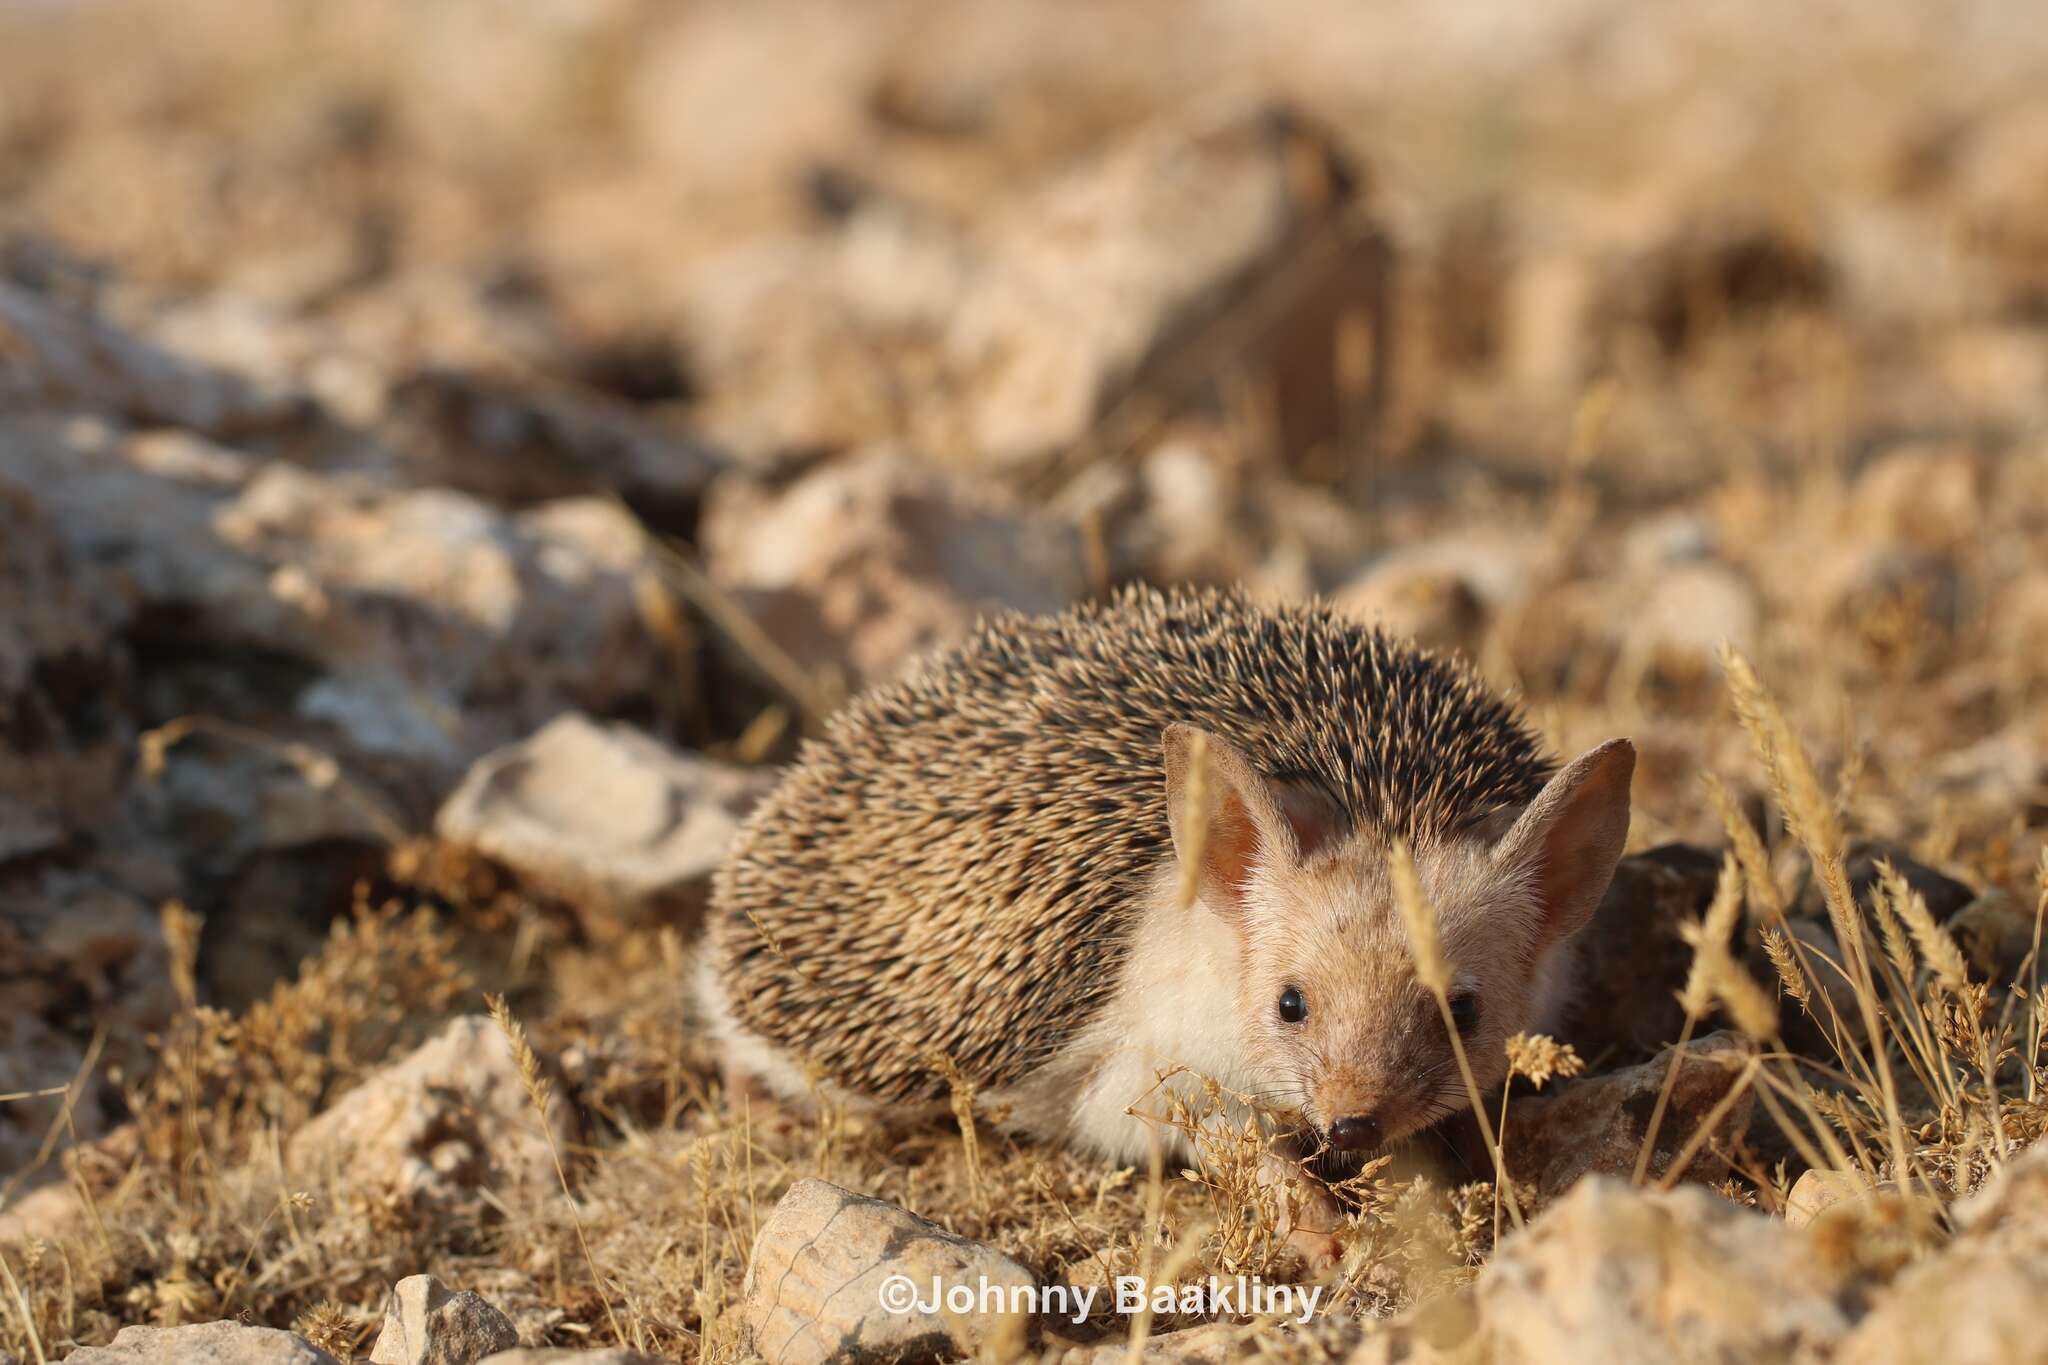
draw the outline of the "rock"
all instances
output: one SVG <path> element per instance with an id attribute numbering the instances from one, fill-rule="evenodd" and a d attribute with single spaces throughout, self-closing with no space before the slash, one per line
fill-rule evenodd
<path id="1" fill-rule="evenodd" d="M 509 1319 L 473 1291 L 452 1292 L 430 1275 L 413 1275 L 397 1282 L 386 1303 L 383 1326 L 368 1356 L 373 1365 L 467 1365 L 518 1346 L 518 1335 Z"/>
<path id="2" fill-rule="evenodd" d="M 269 565 L 273 593 L 294 607 L 289 645 L 327 665 L 330 673 L 299 694 L 298 713 L 338 729 L 360 753 L 417 764 L 437 757 L 456 764 L 532 725 L 573 703 L 603 708 L 649 688 L 663 665 L 637 614 L 634 581 L 652 570 L 652 549 L 629 513 L 599 499 L 565 500 L 506 516 L 466 496 L 442 489 L 389 491 L 360 480 L 326 478 L 274 464 L 260 471 L 214 521 L 220 540 Z"/>
<path id="3" fill-rule="evenodd" d="M 502 1033 L 487 1017 L 471 1016 L 451 1021 L 438 1035 L 401 1060 L 387 1066 L 339 1098 L 291 1138 L 287 1154 L 299 1176 L 335 1174 L 354 1186 L 367 1184 L 395 1188 L 433 1202 L 452 1201 L 468 1190 L 537 1181 L 549 1186 L 558 1181 L 553 1160 Z M 549 1110 L 549 1126 L 557 1148 L 566 1152 L 577 1136 L 573 1106 L 558 1098 Z"/>
<path id="4" fill-rule="evenodd" d="M 1955 1208 L 1960 1233 L 1949 1247 L 1906 1268 L 1842 1344 L 1836 1359 L 1876 1365 L 1937 1360 L 1949 1365 L 2000 1365 L 2048 1360 L 2048 1345 L 2040 1331 L 2038 1308 L 2048 1290 L 2048 1146 L 2036 1146 L 2010 1162 L 2000 1178 Z"/>
<path id="5" fill-rule="evenodd" d="M 1659 1193 L 1631 1190 L 1621 1181 L 1595 1177 L 1582 1183 L 1522 1232 L 1506 1240 L 1473 1286 L 1477 1325 L 1469 1356 L 1496 1365 L 1557 1365 L 1580 1361 L 1724 1360 L 1791 1361 L 1803 1351 L 1823 1352 L 1847 1331 L 1846 1303 L 1850 1272 L 1812 1253 L 1804 1239 L 1778 1221 L 1737 1207 L 1696 1186 Z"/>
<path id="6" fill-rule="evenodd" d="M 0 862 L 54 850 L 78 829 L 104 821 L 118 790 L 125 746 L 133 734 L 121 715 L 128 663 L 111 636 L 126 617 L 116 585 L 96 569 L 88 570 L 62 541 L 44 507 L 28 487 L 0 476 Z"/>
<path id="7" fill-rule="evenodd" d="M 124 611 L 156 624 L 147 640 L 161 652 L 143 679 L 153 714 L 225 714 L 287 740 L 314 740 L 350 765 L 389 774 L 392 791 L 445 791 L 474 759 L 575 705 L 602 711 L 650 694 L 671 664 L 642 623 L 639 593 L 654 570 L 654 550 L 630 513 L 601 498 L 569 499 L 506 514 L 449 489 L 393 489 L 359 476 L 328 476 L 290 464 L 253 465 L 236 483 L 218 461 L 162 460 L 94 421 L 0 420 L 0 477 L 33 486 L 55 538 L 76 561 L 94 563 L 124 587 Z M 222 669 L 222 659 L 261 664 Z"/>
<path id="8" fill-rule="evenodd" d="M 1382 313 L 1380 247 L 1347 248 L 1340 223 L 1355 180 L 1333 140 L 1285 109 L 1223 108 L 1149 124 L 1025 198 L 997 220 L 981 241 L 990 267 L 974 279 L 949 320 L 942 347 L 946 367 L 963 379 L 965 448 L 985 468 L 1016 468 L 1073 445 L 1125 397 L 1140 389 L 1171 399 L 1174 388 L 1208 380 L 1199 351 L 1214 340 L 1210 329 L 1255 295 L 1275 311 L 1262 322 L 1256 354 L 1237 341 L 1232 356 L 1256 375 L 1272 367 L 1283 447 L 1297 455 L 1336 434 L 1343 397 L 1336 393 L 1338 331 L 1353 315 L 1375 324 Z"/>
<path id="9" fill-rule="evenodd" d="M 1551 1093 L 1515 1099 L 1509 1105 L 1505 1154 L 1514 1179 L 1534 1185 L 1540 1203 L 1555 1199 L 1591 1174 L 1630 1176 L 1635 1169 L 1653 1109 L 1674 1057 L 1669 1049 L 1639 1066 L 1570 1081 Z M 1646 1172 L 1651 1179 L 1662 1178 L 1744 1071 L 1751 1048 L 1734 1034 L 1717 1033 L 1691 1041 L 1678 1056 L 1677 1071 Z M 1712 1137 L 1699 1147 L 1682 1173 L 1686 1179 L 1711 1183 L 1728 1172 L 1727 1154 L 1746 1132 L 1755 1100 L 1747 1089 L 1716 1122 Z"/>
<path id="10" fill-rule="evenodd" d="M 1821 1220 L 1836 1210 L 1863 1207 L 1863 1194 L 1895 1204 L 1905 1196 L 1905 1187 L 1896 1181 L 1886 1180 L 1873 1183 L 1860 1171 L 1815 1168 L 1802 1173 L 1789 1192 L 1784 1217 L 1789 1227 L 1802 1228 Z M 1933 1187 L 1916 1182 L 1917 1197 L 1937 1208 L 1946 1202 L 1946 1195 Z"/>
<path id="11" fill-rule="evenodd" d="M 1274 390 L 1282 446 L 1291 456 L 1370 424 L 1385 368 L 1349 380 L 1359 392 L 1338 392 L 1338 334 L 1381 327 L 1387 246 L 1356 225 L 1354 176 L 1333 139 L 1289 111 L 1231 106 L 1161 119 L 1003 203 L 972 231 L 874 194 L 854 200 L 836 229 L 755 242 L 705 263 L 685 288 L 685 325 L 706 395 L 696 414 L 721 441 L 754 463 L 899 439 L 985 468 L 1020 469 L 1068 448 L 1139 392 L 1175 409 L 1212 381 L 1219 348 Z M 1254 307 L 1258 325 L 1224 333 Z M 1384 368 L 1387 346 L 1370 346 L 1374 366 Z"/>
<path id="12" fill-rule="evenodd" d="M 621 1348 L 589 1350 L 566 1348 L 519 1348 L 483 1357 L 479 1365 L 670 1365 L 662 1359 Z"/>
<path id="13" fill-rule="evenodd" d="M 691 415 L 742 462 L 769 469 L 795 454 L 856 450 L 874 442 L 910 437 L 936 450 L 958 443 L 945 429 L 958 423 L 942 400 L 904 404 L 902 386 L 912 375 L 929 396 L 941 362 L 930 352 L 976 268 L 967 245 L 955 231 L 933 217 L 885 201 L 858 206 L 835 233 L 769 238 L 721 254 L 693 273 L 684 295 L 684 327 L 691 340 L 692 370 L 706 393 Z M 905 430 L 906 420 L 933 424 L 935 431 Z"/>
<path id="14" fill-rule="evenodd" d="M 0 1012 L 0 1095 L 63 1089 L 78 1075 L 86 1052 L 86 1044 L 52 1027 L 34 1012 Z M 40 1094 L 0 1104 L 0 1169 L 11 1173 L 28 1167 L 63 1110 L 63 1094 Z M 95 1087 L 89 1085 L 75 1118 L 83 1137 L 95 1137 L 105 1130 L 108 1115 Z"/>
<path id="15" fill-rule="evenodd" d="M 1712 519 L 1699 511 L 1674 510 L 1648 517 L 1625 528 L 1622 535 L 1622 556 L 1627 569 L 1638 575 L 1647 576 L 1676 566 L 1713 560 L 1720 541 Z"/>
<path id="16" fill-rule="evenodd" d="M 47 1243 L 59 1242 L 87 1228 L 88 1210 L 74 1187 L 67 1183 L 51 1181 L 31 1186 L 0 1205 L 0 1245 L 33 1239 Z"/>
<path id="17" fill-rule="evenodd" d="M 525 881 L 578 907 L 589 927 L 610 931 L 656 919 L 679 923 L 700 911 L 711 877 L 744 816 L 774 782 L 775 776 L 684 754 L 622 724 L 603 725 L 573 712 L 558 718 L 530 737 L 482 758 L 442 807 L 436 819 L 437 834 L 450 842 L 470 846 L 513 870 Z"/>
<path id="18" fill-rule="evenodd" d="M 1983 1187 L 1957 1204 L 1953 1213 L 1960 1231 L 1959 1244 L 1999 1249 L 2019 1254 L 2048 1254 L 2048 1143 L 2037 1143 L 2009 1157 L 2003 1169 Z"/>
<path id="19" fill-rule="evenodd" d="M 1693 953 L 1680 936 L 1680 926 L 1702 915 L 1713 896 L 1721 864 L 1720 854 L 1676 843 L 1622 859 L 1590 926 L 1581 936 L 1580 980 L 1587 988 L 1577 992 L 1564 1021 L 1563 1034 L 1594 1066 L 1640 1061 L 1678 1038 L 1685 1017 L 1675 998 L 1690 969 Z"/>
<path id="20" fill-rule="evenodd" d="M 0 1014 L 16 1011 L 69 1022 L 74 1012 L 111 1026 L 108 1043 L 112 1056 L 132 1062 L 143 1035 L 163 1025 L 176 1005 L 160 917 L 137 892 L 115 881 L 127 870 L 103 862 L 89 871 L 54 868 L 0 882 Z M 81 1038 L 91 1034 L 90 1023 L 73 1029 Z"/>
<path id="21" fill-rule="evenodd" d="M 2017 677 L 2036 687 L 2048 681 L 2048 568 L 2017 572 L 1997 587 L 1984 618 L 1999 623 L 1993 644 Z M 2021 745 L 2022 763 L 2033 767 L 2015 785 L 2038 792 L 2041 757 L 2036 745 L 2029 743 Z M 1994 736 L 1970 748 L 1998 744 L 2000 737 Z M 1951 754 L 1942 764 L 1945 768 L 1958 761 L 1959 754 Z"/>
<path id="22" fill-rule="evenodd" d="M 1269 1323 L 1255 1325 L 1233 1322 L 1219 1322 L 1148 1336 L 1136 1359 L 1156 1365 L 1220 1365 L 1234 1361 L 1309 1362 L 1344 1360 L 1349 1365 L 1378 1365 L 1404 1361 L 1412 1365 L 1434 1365 L 1435 1361 L 1404 1331 L 1389 1328 L 1368 1339 L 1357 1321 L 1345 1315 L 1318 1315 L 1305 1325 L 1287 1324 L 1277 1329 Z M 1128 1341 L 1120 1337 L 1105 1345 L 1073 1348 L 1053 1359 L 1055 1365 L 1112 1365 L 1131 1359 Z M 1377 1356 L 1372 1348 L 1382 1339 L 1390 1348 L 1398 1342 L 1400 1353 Z"/>
<path id="23" fill-rule="evenodd" d="M 1622 688 L 1634 690 L 1648 683 L 1701 705 L 1721 692 L 1717 655 L 1724 642 L 1752 653 L 1761 612 L 1755 591 L 1741 575 L 1725 564 L 1697 562 L 1659 569 L 1646 585 L 1621 597 L 1626 606 L 1615 615 L 1630 622 L 1616 666 Z"/>
<path id="24" fill-rule="evenodd" d="M 1924 675 L 1947 659 L 1957 633 L 1966 623 L 1967 586 L 1954 556 L 1931 554 L 1904 543 L 1839 542 L 1815 561 L 1798 563 L 1795 584 L 1810 591 L 1826 626 L 1844 631 L 1871 663 L 1896 675 Z"/>
<path id="25" fill-rule="evenodd" d="M 408 376 L 393 389 L 388 437 L 407 460 L 410 479 L 449 486 L 498 503 L 528 503 L 610 489 L 633 500 L 636 506 L 657 506 L 680 513 L 693 508 L 724 463 L 704 445 L 667 435 L 624 405 L 594 396 L 549 390 L 525 375 L 515 382 L 480 374 L 429 368 Z"/>
<path id="26" fill-rule="evenodd" d="M 744 1287 L 742 1312 L 756 1350 L 771 1365 L 814 1365 L 818 1362 L 880 1360 L 958 1349 L 973 1353 L 985 1343 L 1022 1343 L 1031 1324 L 1000 1314 L 925 1312 L 912 1305 L 892 1313 L 881 1306 L 885 1283 L 914 1288 L 918 1302 L 928 1301 L 934 1280 L 942 1287 L 987 1285 L 1020 1289 L 1037 1284 L 1032 1272 L 996 1250 L 954 1235 L 895 1206 L 810 1178 L 794 1184 L 763 1224 L 753 1247 Z"/>
<path id="27" fill-rule="evenodd" d="M 1859 1172 L 1814 1168 L 1802 1173 L 1789 1191 L 1784 1216 L 1788 1225 L 1795 1228 L 1806 1227 L 1830 1208 L 1844 1200 L 1858 1197 L 1860 1192 L 1870 1187 L 1870 1182 Z"/>
<path id="28" fill-rule="evenodd" d="M 1949 552 L 1980 531 L 1983 523 L 1986 471 L 1966 447 L 1920 443 L 1884 453 L 1869 463 L 1856 475 L 1840 517 L 1844 535 L 1903 543 L 1927 553 Z"/>
<path id="29" fill-rule="evenodd" d="M 909 658 L 962 637 L 979 614 L 1007 607 L 1026 612 L 1057 611 L 1085 591 L 1080 533 L 997 492 L 892 452 L 879 450 L 820 468 L 777 495 L 731 481 L 715 487 L 701 533 L 708 570 L 778 648 L 805 670 L 832 670 L 847 685 L 864 685 L 892 676 Z"/>
<path id="30" fill-rule="evenodd" d="M 72 408 L 116 414 L 125 419 L 215 432 L 279 416 L 279 405 L 234 378 L 151 345 L 96 315 L 0 280 L 0 352 L 11 362 L 0 375 L 0 409 Z"/>
<path id="31" fill-rule="evenodd" d="M 1648 331 L 1668 358 L 1680 358 L 1726 327 L 1750 323 L 1781 310 L 1794 311 L 1827 302 L 1838 290 L 1837 267 L 1812 229 L 1786 219 L 1721 201 L 1707 205 L 1670 205 L 1670 226 L 1635 259 L 1618 261 L 1593 302 L 1590 321 L 1598 345 L 1617 324 Z"/>
<path id="32" fill-rule="evenodd" d="M 2038 907 L 2025 904 L 2007 891 L 1993 889 L 1969 902 L 1949 923 L 1948 928 L 1977 974 L 1995 986 L 2016 984 L 2029 956 L 2035 949 Z"/>
<path id="33" fill-rule="evenodd" d="M 338 1365 L 333 1356 L 290 1332 L 231 1321 L 221 1321 L 176 1327 L 129 1326 L 122 1329 L 108 1346 L 80 1348 L 65 1358 L 69 1365 L 284 1365 Z"/>
<path id="34" fill-rule="evenodd" d="M 1846 870 L 1851 890 L 1860 906 L 1868 906 L 1872 890 L 1879 882 L 1879 863 L 1888 861 L 1912 889 L 1919 892 L 1937 921 L 1947 921 L 1977 898 L 1970 886 L 1911 858 L 1901 846 L 1878 840 L 1858 840 L 1851 844 L 1846 857 Z M 1825 902 L 1817 880 L 1810 878 L 1798 898 L 1796 912 L 1825 918 Z"/>
<path id="35" fill-rule="evenodd" d="M 1492 622 L 1527 599 L 1531 581 L 1541 570 L 1542 547 L 1534 538 L 1498 531 L 1453 533 L 1395 548 L 1331 594 L 1333 606 L 1433 647 L 1453 649 L 1477 656 Z"/>
<path id="36" fill-rule="evenodd" d="M 53 867 L 0 879 L 0 1094 L 65 1088 L 77 1078 L 95 1028 L 106 1027 L 99 1073 L 81 1085 L 69 1119 L 78 1142 L 87 1143 L 104 1133 L 127 1106 L 106 1071 L 115 1066 L 135 1074 L 150 1063 L 145 1039 L 169 1019 L 177 1003 L 170 981 L 170 960 L 159 917 L 135 895 L 107 880 L 114 868 L 75 871 Z M 34 1156 L 64 1103 L 60 1094 L 0 1103 L 0 1169 L 19 1170 Z M 0 1217 L 0 1225 L 23 1210 L 12 1203 Z"/>

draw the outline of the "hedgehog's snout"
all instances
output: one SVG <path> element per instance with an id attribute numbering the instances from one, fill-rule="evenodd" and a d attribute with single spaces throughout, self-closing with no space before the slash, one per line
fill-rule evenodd
<path id="1" fill-rule="evenodd" d="M 1351 1115 L 1337 1119 L 1328 1126 L 1327 1141 L 1331 1147 L 1344 1152 L 1365 1152 L 1379 1147 L 1384 1142 L 1384 1131 L 1378 1119 L 1370 1115 Z"/>

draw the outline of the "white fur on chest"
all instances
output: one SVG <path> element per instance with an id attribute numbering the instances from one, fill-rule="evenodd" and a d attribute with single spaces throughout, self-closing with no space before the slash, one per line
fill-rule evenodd
<path id="1" fill-rule="evenodd" d="M 1009 1126 L 1033 1135 L 1078 1146 L 1126 1164 L 1144 1164 L 1156 1141 L 1170 1156 L 1187 1154 L 1185 1135 L 1164 1123 L 1168 1087 L 1187 1097 L 1199 1096 L 1211 1078 L 1228 1091 L 1243 1092 L 1252 1085 L 1251 1068 L 1236 1020 L 1237 944 L 1226 924 L 1202 907 L 1178 904 L 1177 879 L 1162 872 L 1147 900 L 1113 999 L 1100 1016 L 1068 1046 L 1019 1086 L 988 1098 L 1010 1109 Z"/>

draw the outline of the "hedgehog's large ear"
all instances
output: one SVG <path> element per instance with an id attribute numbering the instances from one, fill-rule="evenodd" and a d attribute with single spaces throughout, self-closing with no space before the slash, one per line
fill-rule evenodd
<path id="1" fill-rule="evenodd" d="M 1280 867 L 1296 866 L 1341 833 L 1343 817 L 1330 800 L 1306 785 L 1265 776 L 1238 747 L 1192 726 L 1177 724 L 1166 727 L 1163 740 L 1169 824 L 1175 848 L 1180 859 L 1199 858 L 1199 884 L 1205 900 L 1218 910 L 1240 910 L 1252 868 L 1262 857 Z"/>
<path id="2" fill-rule="evenodd" d="M 1547 938 L 1558 941 L 1577 932 L 1589 922 L 1610 882 L 1626 841 L 1630 817 L 1630 790 L 1636 754 L 1628 739 L 1613 739 L 1586 752 L 1555 774 L 1494 848 L 1496 863 L 1527 872 L 1534 880 Z"/>

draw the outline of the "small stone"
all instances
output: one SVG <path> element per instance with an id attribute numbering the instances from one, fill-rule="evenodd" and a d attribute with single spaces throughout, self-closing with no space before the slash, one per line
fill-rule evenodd
<path id="1" fill-rule="evenodd" d="M 1815 1168 L 1804 1172 L 1795 1182 L 1788 1195 L 1784 1216 L 1788 1225 L 1795 1228 L 1805 1227 L 1842 1200 L 1857 1197 L 1860 1191 L 1869 1188 L 1869 1181 L 1858 1172 Z"/>
<path id="2" fill-rule="evenodd" d="M 373 1365 L 471 1365 L 484 1358 L 518 1346 L 517 1332 L 508 1318 L 473 1291 L 452 1292 L 430 1275 L 413 1275 L 396 1283 L 386 1304 L 383 1327 L 368 1356 Z"/>
<path id="3" fill-rule="evenodd" d="M 664 1359 L 621 1348 L 586 1350 L 570 1348 L 518 1348 L 484 1357 L 478 1365 L 671 1365 Z"/>
<path id="4" fill-rule="evenodd" d="M 86 1226 L 87 1208 L 70 1183 L 52 1181 L 34 1186 L 8 1200 L 0 1210 L 0 1244 L 35 1239 L 47 1242 L 60 1241 Z"/>
<path id="5" fill-rule="evenodd" d="M 1802 1173 L 1789 1192 L 1784 1217 L 1789 1227 L 1802 1228 L 1821 1220 L 1839 1209 L 1863 1206 L 1866 1190 L 1871 1197 L 1896 1203 L 1904 1197 L 1906 1188 L 1898 1182 L 1889 1180 L 1873 1183 L 1859 1171 L 1815 1168 Z M 1915 1182 L 1919 1199 L 1939 1204 L 1947 1202 L 1945 1194 L 1936 1188 Z"/>
<path id="6" fill-rule="evenodd" d="M 601 724 L 576 712 L 559 717 L 528 738 L 483 757 L 441 808 L 435 824 L 441 838 L 473 848 L 509 868 L 530 884 L 573 904 L 600 938 L 655 919 L 676 923 L 695 916 L 706 898 L 710 879 L 743 818 L 776 777 L 679 752 L 623 724 Z"/>
<path id="7" fill-rule="evenodd" d="M 1655 1104 L 1673 1064 L 1674 1050 L 1667 1050 L 1641 1065 L 1565 1083 L 1556 1093 L 1521 1098 L 1509 1104 L 1505 1154 L 1514 1179 L 1533 1185 L 1543 1203 L 1556 1198 L 1591 1174 L 1630 1176 L 1634 1172 Z M 1718 1033 L 1691 1041 L 1677 1057 L 1677 1067 L 1646 1171 L 1651 1179 L 1662 1178 L 1732 1089 L 1747 1064 L 1751 1049 L 1736 1034 Z M 1711 1183 L 1728 1172 L 1727 1154 L 1747 1130 L 1754 1100 L 1747 1090 L 1716 1117 L 1712 1136 L 1697 1146 L 1682 1174 L 1687 1179 Z"/>
<path id="8" fill-rule="evenodd" d="M 403 1190 L 430 1201 L 451 1201 L 476 1188 L 536 1181 L 551 1185 L 558 1179 L 552 1155 L 501 1031 L 487 1017 L 471 1016 L 450 1021 L 438 1035 L 401 1060 L 387 1066 L 345 1094 L 293 1136 L 286 1150 L 299 1176 L 337 1174 L 353 1186 L 371 1184 Z M 549 1107 L 549 1122 L 557 1148 L 567 1150 L 577 1137 L 573 1107 L 559 1098 Z"/>
<path id="9" fill-rule="evenodd" d="M 900 1208 L 813 1178 L 794 1184 L 762 1226 L 751 1255 L 743 1297 L 743 1313 L 756 1350 L 771 1365 L 816 1365 L 828 1361 L 879 1361 L 957 1349 L 973 1354 L 984 1345 L 1023 1344 L 1032 1325 L 1029 1321 L 972 1307 L 964 1313 L 925 1310 L 936 1282 L 942 1294 L 953 1286 L 1023 1289 L 1037 1284 L 1031 1271 L 997 1250 L 952 1234 Z M 904 1303 L 885 1308 L 882 1296 L 904 1290 Z"/>
<path id="10" fill-rule="evenodd" d="M 108 1346 L 82 1348 L 65 1357 L 69 1365 L 296 1365 L 338 1365 L 334 1357 L 291 1332 L 228 1321 L 173 1327 L 133 1326 L 123 1328 Z"/>

